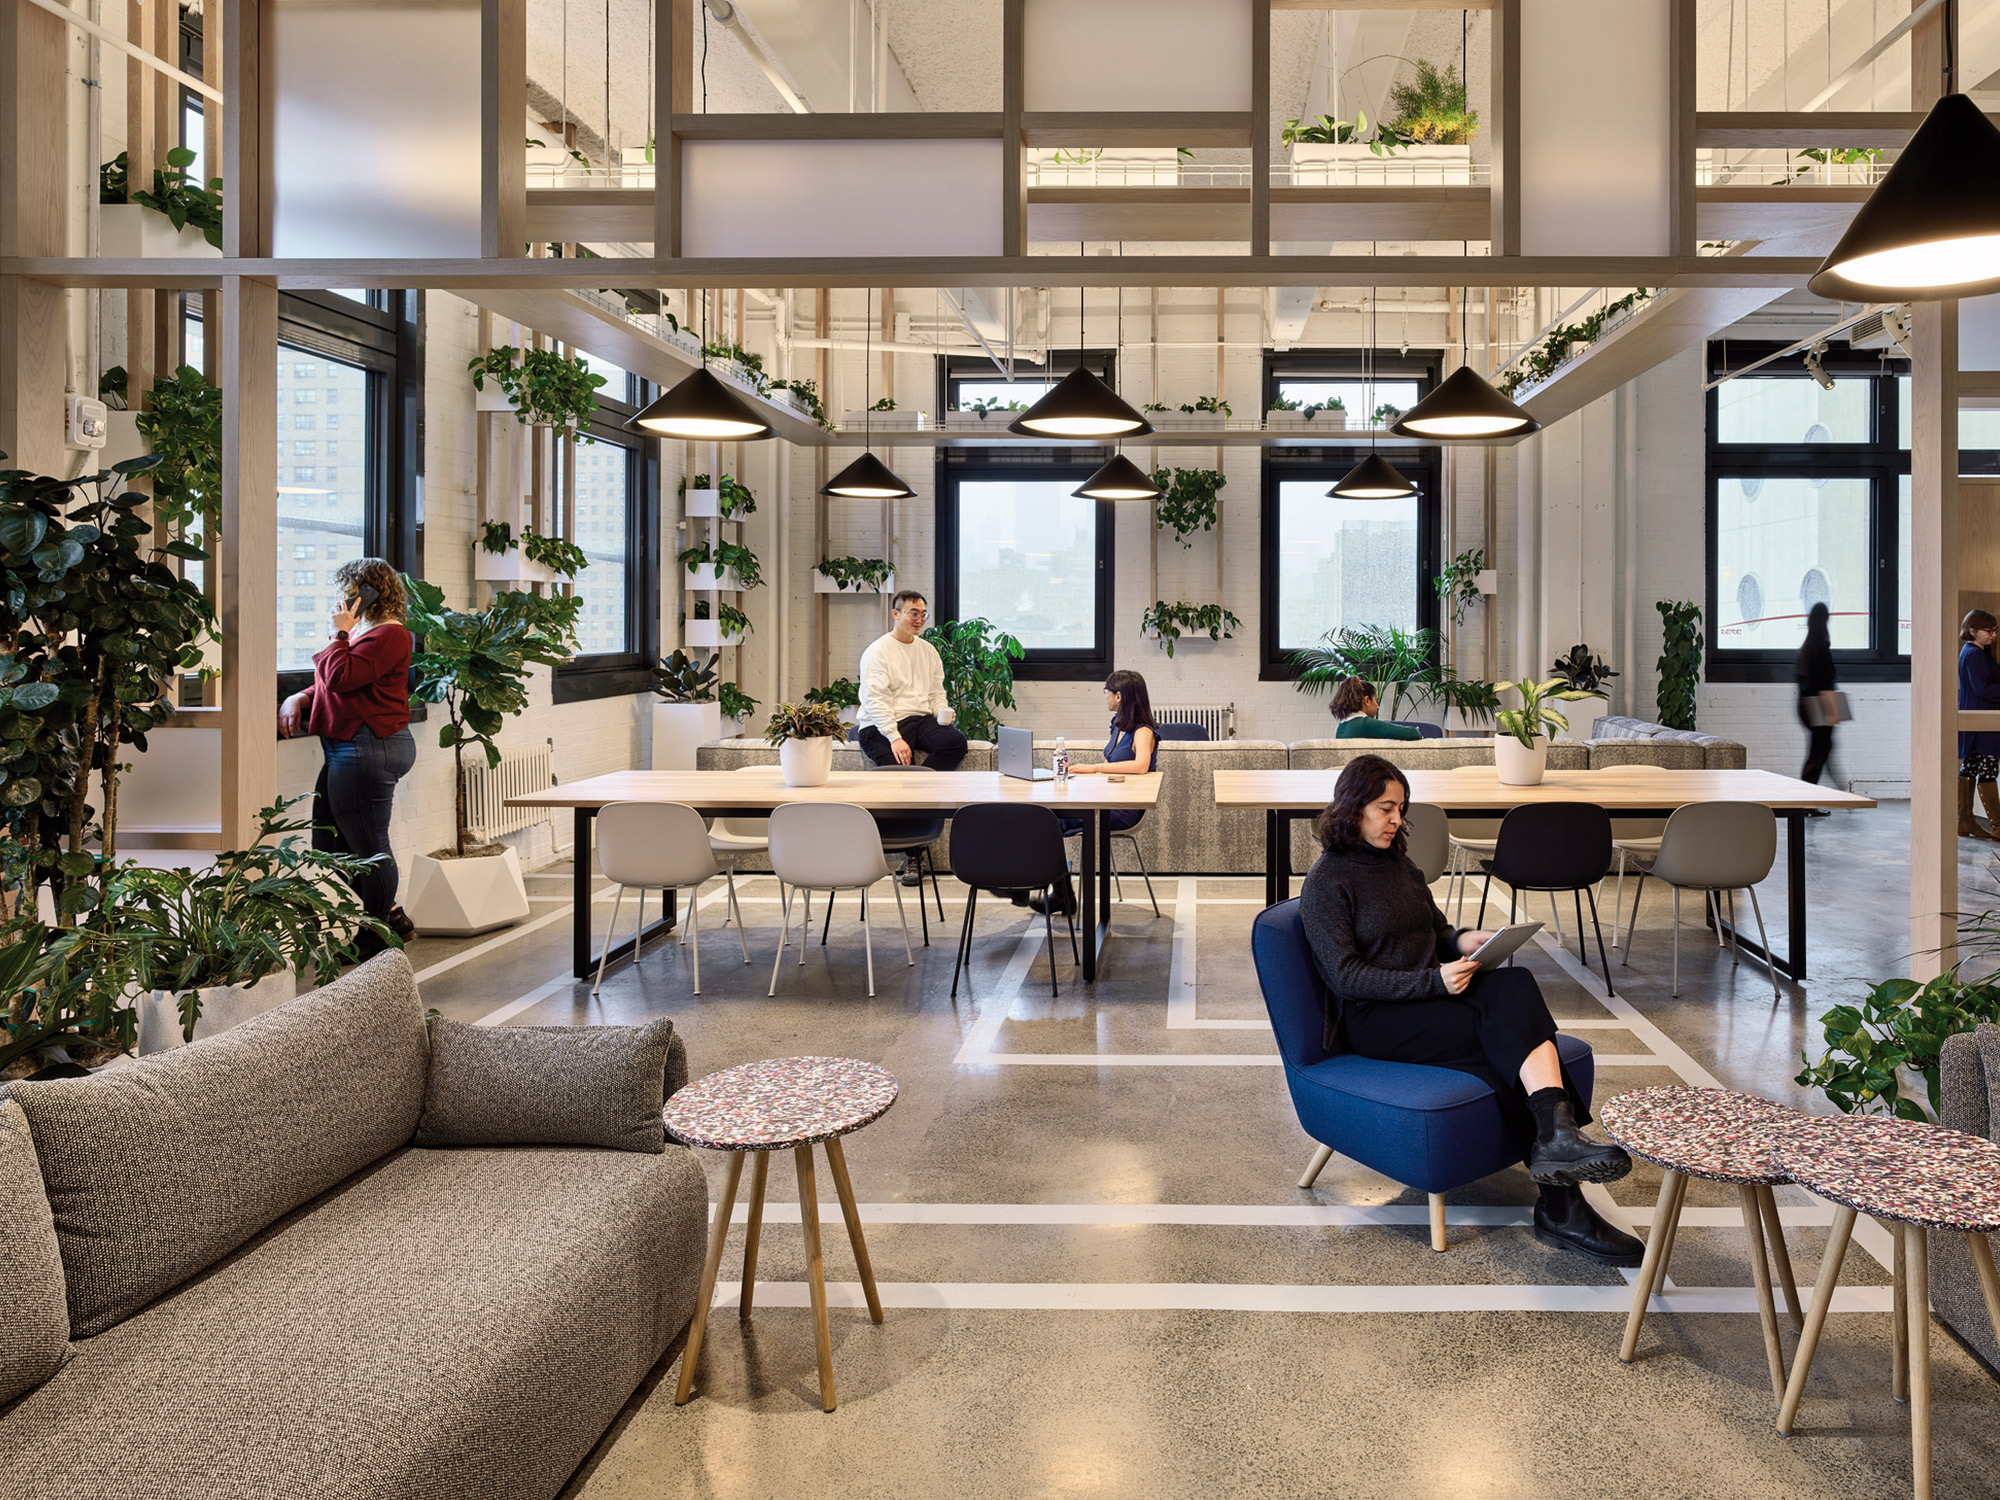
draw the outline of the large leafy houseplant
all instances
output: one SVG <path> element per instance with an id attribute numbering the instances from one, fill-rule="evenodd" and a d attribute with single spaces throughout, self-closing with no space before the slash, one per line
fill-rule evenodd
<path id="1" fill-rule="evenodd" d="M 1663 623 L 1663 649 L 1657 663 L 1659 678 L 1656 700 L 1659 721 L 1671 729 L 1692 731 L 1696 728 L 1697 706 L 1696 688 L 1699 683 L 1703 649 L 1700 607 L 1691 601 L 1656 601 Z"/>
<path id="2" fill-rule="evenodd" d="M 51 928 L 40 921 L 29 908 L 0 921 L 0 1075 L 27 1070 L 36 1077 L 79 1075 L 85 1071 L 71 1053 L 86 1051 L 113 1054 L 130 1050 L 136 1038 L 137 1020 L 129 958 L 114 952 L 94 951 L 88 940 L 105 921 L 98 913 L 87 914 L 78 925 Z"/>
<path id="3" fill-rule="evenodd" d="M 1454 624 L 1462 626 L 1469 608 L 1480 600 L 1479 574 L 1485 569 L 1484 548 L 1473 548 L 1461 552 L 1433 582 L 1437 597 L 1450 610 Z"/>
<path id="4" fill-rule="evenodd" d="M 596 410 L 595 391 L 606 383 L 605 377 L 591 371 L 583 356 L 564 356 L 551 350 L 500 345 L 467 363 L 476 390 L 485 390 L 485 380 L 491 377 L 513 405 L 519 422 L 545 424 L 583 444 L 595 441 L 585 432 Z"/>
<path id="5" fill-rule="evenodd" d="M 200 530 L 219 513 L 221 485 L 222 392 L 208 384 L 200 371 L 184 364 L 171 377 L 163 376 L 153 382 L 145 408 L 136 415 L 135 428 L 161 462 L 146 477 L 153 498 L 155 523 L 168 525 L 174 534 L 183 535 Z"/>
<path id="6" fill-rule="evenodd" d="M 1405 631 L 1400 628 L 1364 624 L 1328 632 L 1317 645 L 1292 652 L 1291 662 L 1298 671 L 1296 689 L 1312 697 L 1332 692 L 1348 678 L 1361 678 L 1388 695 L 1391 718 L 1400 714 L 1406 697 L 1416 703 L 1435 696 L 1433 690 L 1443 670 L 1437 664 L 1438 641 L 1434 632 L 1424 629 Z"/>
<path id="7" fill-rule="evenodd" d="M 1569 729 L 1568 717 L 1552 705 L 1556 701 L 1581 701 L 1605 696 L 1601 691 L 1567 687 L 1563 678 L 1555 677 L 1544 681 L 1501 682 L 1494 685 L 1497 692 L 1516 691 L 1522 700 L 1519 708 L 1498 711 L 1494 716 L 1498 732 L 1511 736 L 1532 750 L 1538 737 L 1554 738 L 1555 732 Z"/>
<path id="8" fill-rule="evenodd" d="M 2000 1021 L 2000 989 L 1990 979 L 1968 980 L 1957 966 L 1923 984 L 1908 978 L 1889 979 L 1873 986 L 1860 1006 L 1835 1005 L 1821 1018 L 1826 1049 L 1817 1063 L 1802 1053 L 1805 1068 L 1794 1080 L 1801 1086 L 1817 1088 L 1844 1113 L 1887 1113 L 1908 1121 L 1935 1119 L 1941 1110 L 1940 1056 L 1947 1037 L 1986 1022 Z M 1907 1072 L 1922 1078 L 1929 1111 L 1904 1093 Z"/>
<path id="9" fill-rule="evenodd" d="M 1025 656 L 1025 649 L 1016 638 L 995 628 L 987 619 L 977 617 L 933 625 L 922 634 L 938 651 L 943 663 L 947 698 L 956 715 L 956 726 L 970 739 L 993 740 L 997 726 L 996 708 L 1015 708 L 1013 693 L 1014 663 Z"/>
<path id="10" fill-rule="evenodd" d="M 180 539 L 162 542 L 140 512 L 148 497 L 123 488 L 126 478 L 150 473 L 162 460 L 151 455 L 74 479 L 58 479 L 13 469 L 0 470 L 0 839 L 13 855 L 0 878 L 0 914 L 21 903 L 33 911 L 36 889 L 48 885 L 62 926 L 97 904 L 95 840 L 104 860 L 115 859 L 119 752 L 125 745 L 144 751 L 147 733 L 173 713 L 166 691 L 180 671 L 198 669 L 202 643 L 215 629 L 214 611 L 197 586 L 180 576 L 168 559 L 201 560 L 201 547 Z"/>
<path id="11" fill-rule="evenodd" d="M 409 602 L 408 627 L 424 644 L 412 662 L 419 679 L 412 696 L 419 701 L 443 706 L 447 717 L 439 732 L 439 744 L 454 751 L 456 854 L 462 858 L 472 852 L 465 794 L 463 755 L 468 744 L 482 748 L 488 766 L 497 765 L 501 757 L 495 738 L 507 719 L 528 707 L 527 682 L 531 666 L 556 666 L 573 654 L 576 599 L 547 600 L 516 591 L 503 591 L 482 611 L 450 610 L 441 587 L 403 574 L 403 583 Z"/>

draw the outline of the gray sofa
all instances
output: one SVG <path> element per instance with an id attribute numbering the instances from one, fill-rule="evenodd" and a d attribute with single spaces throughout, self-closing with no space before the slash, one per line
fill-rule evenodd
<path id="1" fill-rule="evenodd" d="M 704 1173 L 690 1152 L 665 1141 L 659 1103 L 686 1075 L 685 1055 L 665 1020 L 644 1028 L 490 1029 L 426 1020 L 405 958 L 391 951 L 332 984 L 206 1041 L 80 1079 L 12 1084 L 0 1100 L 0 1273 L 0 1419 L 0 1494 L 12 1500 L 129 1496 L 133 1500 L 377 1500 L 555 1496 L 691 1318 L 703 1259 L 708 1202 Z M 577 1144 L 499 1145 L 501 1138 Z"/>
<path id="2" fill-rule="evenodd" d="M 1621 716 L 1602 716 L 1594 722 L 1592 734 L 1592 768 L 1599 766 L 1598 747 L 1612 749 L 1610 742 L 1641 741 L 1662 752 L 1670 745 L 1698 746 L 1702 755 L 1701 762 L 1684 768 L 1743 769 L 1747 767 L 1747 748 L 1740 743 L 1696 731 L 1675 730 L 1654 722 Z M 1646 762 L 1682 768 L 1680 762 L 1670 761 Z M 1602 764 L 1628 764 L 1629 760 L 1607 759 Z"/>
<path id="3" fill-rule="evenodd" d="M 1949 1036 L 1941 1052 L 1942 1123 L 1948 1127 L 2000 1141 L 2000 1027 L 1981 1023 L 1974 1032 Z M 1943 1231 L 1929 1237 L 1931 1292 L 1935 1313 L 1983 1359 L 1991 1372 L 2000 1372 L 2000 1336 L 1996 1336 L 1963 1235 Z"/>

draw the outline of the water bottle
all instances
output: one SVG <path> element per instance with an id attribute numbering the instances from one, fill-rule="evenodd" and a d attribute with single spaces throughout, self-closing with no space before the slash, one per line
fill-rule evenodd
<path id="1" fill-rule="evenodd" d="M 1069 778 L 1069 758 L 1064 737 L 1057 737 L 1053 756 L 1054 778 L 1059 788 L 1066 789 Z"/>

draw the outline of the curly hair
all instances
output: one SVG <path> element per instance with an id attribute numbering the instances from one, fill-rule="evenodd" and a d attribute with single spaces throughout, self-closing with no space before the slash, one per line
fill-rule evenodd
<path id="1" fill-rule="evenodd" d="M 363 614 L 372 623 L 388 619 L 403 622 L 407 619 L 407 598 L 396 569 L 384 559 L 365 557 L 346 561 L 334 572 L 333 581 L 344 597 L 357 593 L 362 585 L 375 589 L 379 597 Z"/>
<path id="2" fill-rule="evenodd" d="M 1410 787 L 1405 774 L 1385 757 L 1366 753 L 1349 761 L 1338 779 L 1332 800 L 1313 823 L 1314 833 L 1323 850 L 1332 851 L 1368 847 L 1360 832 L 1363 811 L 1383 793 L 1391 781 L 1401 786 L 1406 809 L 1410 798 Z M 1399 827 L 1389 849 L 1396 855 L 1405 854 L 1409 831 L 1406 823 Z"/>
<path id="3" fill-rule="evenodd" d="M 1363 712 L 1369 699 L 1375 696 L 1374 687 L 1366 680 L 1359 677 L 1350 677 L 1341 682 L 1335 693 L 1331 706 L 1334 716 L 1343 719 Z"/>

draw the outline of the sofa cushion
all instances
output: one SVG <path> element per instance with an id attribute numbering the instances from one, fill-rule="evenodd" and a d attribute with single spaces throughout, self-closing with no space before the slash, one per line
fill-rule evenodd
<path id="1" fill-rule="evenodd" d="M 421 1109 L 428 1052 L 422 1014 L 409 965 L 401 950 L 390 950 L 329 985 L 206 1040 L 86 1078 L 18 1083 L 9 1087 L 33 1134 L 62 1252 L 72 1338 L 97 1335 L 210 1265 L 276 1220 L 409 1140 Z"/>
<path id="2" fill-rule="evenodd" d="M 539 1144 L 585 1146 L 658 1153 L 667 1149 L 662 1114 L 665 1098 L 687 1082 L 686 1049 L 669 1018 L 634 1027 L 480 1027 L 436 1016 L 429 1019 L 430 1055 L 422 1115 L 415 1132 L 415 1145 L 427 1147 Z"/>
<path id="3" fill-rule="evenodd" d="M 0 1408 L 54 1376 L 69 1354 L 69 1322 L 59 1244 L 27 1121 L 17 1104 L 0 1098 Z"/>
<path id="4" fill-rule="evenodd" d="M 556 1494 L 691 1317 L 702 1268 L 708 1198 L 700 1162 L 676 1145 L 659 1155 L 553 1147 L 401 1150 L 380 1161 L 139 1315 L 78 1346 L 75 1359 L 0 1422 L 0 1494 L 19 1500 L 89 1495 L 107 1500 L 467 1500 L 546 1500 Z"/>
<path id="5" fill-rule="evenodd" d="M 1587 746 L 1590 768 L 1595 770 L 1632 765 L 1643 765 L 1678 770 L 1697 770 L 1706 768 L 1707 760 L 1704 747 L 1655 736 L 1651 738 L 1618 738 L 1590 741 Z"/>

